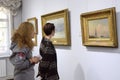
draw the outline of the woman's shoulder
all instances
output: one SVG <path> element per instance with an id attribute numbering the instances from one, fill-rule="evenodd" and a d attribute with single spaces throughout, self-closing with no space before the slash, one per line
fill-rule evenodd
<path id="1" fill-rule="evenodd" d="M 32 50 L 28 47 L 26 46 L 21 49 L 26 53 L 30 52 Z"/>
<path id="2" fill-rule="evenodd" d="M 43 36 L 41 43 L 41 44 L 46 45 L 52 44 L 50 43 L 52 42 L 48 39 L 44 37 Z"/>
<path id="3" fill-rule="evenodd" d="M 29 47 L 24 46 L 20 48 L 18 48 L 19 51 L 17 52 L 22 52 L 26 54 L 31 51 Z"/>

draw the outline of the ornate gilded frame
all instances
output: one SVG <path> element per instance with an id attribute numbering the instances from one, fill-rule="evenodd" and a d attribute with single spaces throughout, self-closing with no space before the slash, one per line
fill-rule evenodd
<path id="1" fill-rule="evenodd" d="M 32 39 L 33 41 L 35 46 L 37 46 L 37 40 L 38 28 L 38 22 L 36 17 L 32 17 L 32 18 L 27 19 L 27 21 L 33 24 L 34 28 L 34 33 L 35 31 L 34 38 Z"/>
<path id="2" fill-rule="evenodd" d="M 88 46 L 97 46 L 112 47 L 118 47 L 117 33 L 116 26 L 116 14 L 115 7 L 111 7 L 113 8 L 109 8 L 95 11 L 91 12 L 83 13 L 80 15 L 81 22 L 81 26 L 82 36 L 83 45 Z"/>
<path id="3" fill-rule="evenodd" d="M 71 45 L 70 34 L 69 19 L 69 14 L 68 9 L 63 9 L 65 10 L 59 10 L 61 11 L 54 12 L 47 14 L 41 16 L 42 26 L 42 28 L 45 24 L 45 23 L 49 22 L 54 23 L 55 27 L 55 36 L 50 40 L 52 41 L 54 45 L 60 45 L 64 46 L 65 45 L 66 46 Z M 42 29 L 42 33 L 43 37 L 45 34 L 44 34 Z"/>
<path id="4" fill-rule="evenodd" d="M 36 17 L 31 18 L 27 19 L 27 21 L 33 24 L 34 28 L 35 31 L 34 31 L 37 35 L 38 33 L 38 22 Z"/>

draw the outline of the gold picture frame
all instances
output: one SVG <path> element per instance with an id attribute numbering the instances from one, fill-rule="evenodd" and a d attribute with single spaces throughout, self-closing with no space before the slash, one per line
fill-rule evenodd
<path id="1" fill-rule="evenodd" d="M 60 45 L 65 46 L 63 45 L 67 46 L 71 45 L 70 36 L 69 20 L 69 14 L 68 9 L 63 9 L 65 10 L 59 10 L 61 11 L 54 12 L 47 14 L 41 16 L 42 26 L 43 27 L 46 23 L 51 22 L 49 23 L 54 23 L 55 27 L 55 34 L 54 37 L 50 40 L 52 41 L 54 45 Z M 46 35 L 43 33 L 43 29 L 42 31 L 42 36 Z"/>
<path id="2" fill-rule="evenodd" d="M 31 18 L 27 19 L 27 21 L 33 24 L 34 28 L 34 31 L 37 35 L 38 33 L 38 22 L 36 17 Z"/>
<path id="3" fill-rule="evenodd" d="M 116 14 L 115 7 L 111 7 L 113 8 L 109 8 L 95 11 L 91 12 L 83 13 L 80 15 L 81 23 L 82 39 L 82 41 L 83 45 L 88 46 L 99 46 L 103 47 L 101 46 L 108 47 L 118 47 L 117 33 L 116 26 Z"/>
<path id="4" fill-rule="evenodd" d="M 27 21 L 33 24 L 35 34 L 34 32 L 34 38 L 32 39 L 35 47 L 36 45 L 37 47 L 37 40 L 38 28 L 38 22 L 36 17 L 31 18 L 27 19 Z"/>
<path id="5" fill-rule="evenodd" d="M 34 46 L 37 46 L 37 34 L 34 34 L 34 38 L 32 38 L 32 40 L 34 44 Z"/>

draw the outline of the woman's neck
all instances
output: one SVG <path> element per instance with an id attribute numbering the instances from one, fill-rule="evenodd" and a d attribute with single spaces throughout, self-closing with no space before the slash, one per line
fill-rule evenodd
<path id="1" fill-rule="evenodd" d="M 51 36 L 46 36 L 44 37 L 50 40 L 51 38 Z"/>

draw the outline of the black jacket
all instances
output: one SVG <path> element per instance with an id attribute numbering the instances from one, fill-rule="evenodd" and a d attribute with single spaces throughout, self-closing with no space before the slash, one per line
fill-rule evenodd
<path id="1" fill-rule="evenodd" d="M 57 69 L 57 60 L 56 51 L 53 44 L 52 43 L 49 39 L 43 37 L 41 41 L 40 47 L 39 51 L 40 49 L 40 54 L 42 57 L 42 59 L 39 64 L 39 69 L 38 76 L 40 76 L 46 80 L 58 80 L 59 78 L 58 72 Z"/>

